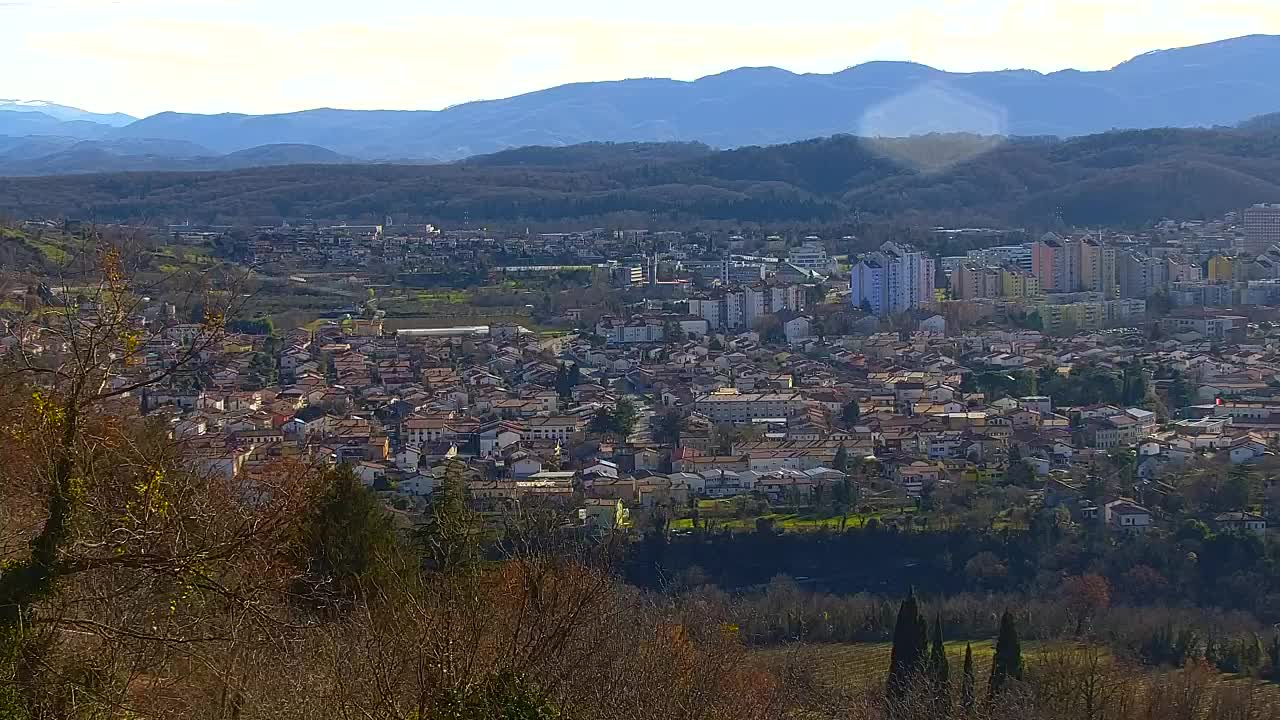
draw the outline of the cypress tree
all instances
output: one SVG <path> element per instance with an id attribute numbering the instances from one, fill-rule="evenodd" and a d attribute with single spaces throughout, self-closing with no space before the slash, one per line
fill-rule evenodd
<path id="1" fill-rule="evenodd" d="M 964 659 L 961 693 L 961 701 L 966 715 L 972 714 L 976 705 L 976 682 L 971 645 L 967 644 Z"/>
<path id="2" fill-rule="evenodd" d="M 347 603 L 366 593 L 373 591 L 391 578 L 392 565 L 403 552 L 394 524 L 382 503 L 366 488 L 346 464 L 324 471 L 319 478 L 323 491 L 309 509 L 292 552 L 302 573 L 294 589 L 299 597 L 322 603 Z"/>
<path id="3" fill-rule="evenodd" d="M 949 681 L 949 664 L 946 656 L 942 633 L 941 619 L 939 614 L 935 620 L 928 663 L 928 672 L 937 703 L 941 708 L 949 705 L 950 690 Z"/>
<path id="4" fill-rule="evenodd" d="M 900 606 L 895 626 L 887 687 L 887 696 L 892 701 L 901 701 L 906 697 L 914 675 L 919 674 L 924 668 L 928 648 L 925 622 L 920 612 L 918 602 L 912 588 Z"/>
<path id="5" fill-rule="evenodd" d="M 1002 616 L 995 650 L 989 687 L 990 694 L 994 696 L 1003 690 L 1010 680 L 1021 681 L 1023 677 L 1023 665 L 1019 640 L 1013 616 L 1006 610 Z"/>
<path id="6" fill-rule="evenodd" d="M 837 470 L 843 473 L 847 473 L 849 468 L 849 453 L 842 441 L 837 449 L 833 459 L 833 469 Z"/>
<path id="7" fill-rule="evenodd" d="M 914 668 L 917 672 L 924 672 L 927 668 L 929 655 L 929 632 L 927 624 L 922 612 L 917 609 L 914 636 L 914 645 L 919 649 Z"/>
<path id="8" fill-rule="evenodd" d="M 472 568 L 479 560 L 479 548 L 475 536 L 477 519 L 467 506 L 465 473 L 466 465 L 455 457 L 446 460 L 442 481 L 430 497 L 431 504 L 426 523 L 416 528 L 414 534 L 423 551 L 425 563 L 430 569 L 446 573 L 465 572 Z"/>

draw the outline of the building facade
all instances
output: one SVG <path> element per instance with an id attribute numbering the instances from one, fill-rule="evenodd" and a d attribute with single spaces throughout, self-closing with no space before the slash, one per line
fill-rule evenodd
<path id="1" fill-rule="evenodd" d="M 1244 210 L 1243 217 L 1244 235 L 1242 249 L 1252 254 L 1257 255 L 1261 254 L 1273 245 L 1280 243 L 1280 203 L 1275 204 L 1258 204 Z"/>
<path id="2" fill-rule="evenodd" d="M 851 270 L 851 303 L 856 307 L 867 305 L 874 315 L 894 314 L 928 306 L 934 302 L 934 281 L 936 262 L 933 258 L 908 246 L 898 245 L 890 242 L 881 246 L 880 250 L 862 257 Z"/>
<path id="3" fill-rule="evenodd" d="M 800 268 L 827 275 L 831 269 L 831 259 L 821 241 L 816 238 L 806 238 L 802 245 L 791 248 L 788 253 L 787 262 Z"/>

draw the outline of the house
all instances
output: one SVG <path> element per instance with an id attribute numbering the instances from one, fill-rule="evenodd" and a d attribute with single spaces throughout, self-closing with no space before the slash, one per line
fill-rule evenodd
<path id="1" fill-rule="evenodd" d="M 663 455 L 658 449 L 651 447 L 637 447 L 630 451 L 631 459 L 630 466 L 632 470 L 639 472 L 644 471 L 657 471 L 662 463 Z"/>
<path id="2" fill-rule="evenodd" d="M 1137 408 L 1129 408 L 1125 410 L 1125 414 L 1134 419 L 1136 423 L 1136 433 L 1139 438 L 1146 438 L 1155 433 L 1157 417 L 1153 412 Z"/>
<path id="3" fill-rule="evenodd" d="M 480 455 L 485 456 L 490 456 L 513 444 L 521 441 L 524 433 L 524 428 L 517 424 L 504 421 L 499 421 L 480 428 L 478 434 Z"/>
<path id="4" fill-rule="evenodd" d="M 1041 420 L 1041 413 L 1035 410 L 1029 410 L 1022 409 L 1012 412 L 1007 416 L 1011 421 L 1013 428 L 1018 430 L 1039 428 Z"/>
<path id="5" fill-rule="evenodd" d="M 738 472 L 720 469 L 711 469 L 699 473 L 702 479 L 700 495 L 711 498 L 718 498 L 731 497 L 748 493 L 754 488 L 749 479 L 741 477 Z M 691 490 L 698 486 L 697 481 L 690 484 Z"/>
<path id="6" fill-rule="evenodd" d="M 1134 443 L 1138 440 L 1139 421 L 1124 413 L 1097 420 L 1091 420 L 1086 423 L 1086 433 L 1093 447 L 1103 450 L 1107 450 Z"/>
<path id="7" fill-rule="evenodd" d="M 1233 441 L 1229 451 L 1229 456 L 1231 464 L 1238 464 L 1245 463 L 1260 457 L 1268 451 L 1267 444 L 1251 436 L 1244 436 Z"/>
<path id="8" fill-rule="evenodd" d="M 589 483 L 601 480 L 616 480 L 620 477 L 617 464 L 606 460 L 600 460 L 582 469 L 581 476 Z"/>
<path id="9" fill-rule="evenodd" d="M 946 319 L 941 315 L 932 315 L 919 322 L 918 329 L 922 332 L 940 335 L 946 335 Z"/>
<path id="10" fill-rule="evenodd" d="M 678 507 L 684 507 L 688 504 L 690 489 L 688 484 L 662 475 L 653 475 L 636 479 L 634 483 L 636 500 L 642 508 L 653 508 L 657 506 Z"/>
<path id="11" fill-rule="evenodd" d="M 1033 411 L 1043 415 L 1049 415 L 1053 412 L 1052 399 L 1048 396 L 1027 396 L 1019 399 L 1018 404 L 1023 410 Z"/>
<path id="12" fill-rule="evenodd" d="M 900 465 L 893 470 L 893 477 L 909 496 L 918 497 L 922 492 L 925 486 L 937 483 L 940 479 L 945 467 L 939 463 L 929 463 L 921 461 L 916 461 L 906 465 Z"/>
<path id="13" fill-rule="evenodd" d="M 1064 505 L 1069 505 L 1077 503 L 1082 499 L 1084 494 L 1083 487 L 1080 483 L 1064 478 L 1051 477 L 1046 481 L 1044 490 L 1043 503 L 1045 507 L 1052 508 Z"/>
<path id="14" fill-rule="evenodd" d="M 1103 508 L 1103 520 L 1108 527 L 1133 532 L 1141 532 L 1153 527 L 1153 518 L 1151 512 L 1146 508 L 1126 499 L 1118 499 L 1105 504 Z"/>
<path id="15" fill-rule="evenodd" d="M 620 499 L 586 499 L 583 506 L 578 511 L 578 518 L 582 526 L 588 529 L 605 532 L 624 528 L 629 525 L 630 515 L 628 510 Z"/>
<path id="16" fill-rule="evenodd" d="M 415 444 L 411 444 L 403 447 L 395 456 L 395 464 L 398 469 L 406 471 L 416 471 L 420 464 L 422 457 L 421 447 Z"/>
<path id="17" fill-rule="evenodd" d="M 373 487 L 380 481 L 386 478 L 388 469 L 384 464 L 369 461 L 357 462 L 353 467 L 355 473 L 366 487 Z"/>
<path id="18" fill-rule="evenodd" d="M 812 322 L 809 316 L 789 312 L 779 313 L 783 331 L 788 344 L 797 344 L 812 336 Z"/>
<path id="19" fill-rule="evenodd" d="M 584 429 L 585 425 L 581 417 L 569 416 L 536 417 L 528 419 L 524 424 L 526 430 L 524 434 L 527 439 L 552 441 L 564 444 L 576 439 L 576 435 Z"/>
<path id="20" fill-rule="evenodd" d="M 1214 517 L 1214 524 L 1220 531 L 1248 532 L 1264 536 L 1267 528 L 1267 520 L 1259 515 L 1247 512 L 1238 511 L 1222 513 Z"/>
<path id="21" fill-rule="evenodd" d="M 508 458 L 507 463 L 509 469 L 512 477 L 517 478 L 527 478 L 542 472 L 544 468 L 542 460 L 538 456 L 522 451 L 515 452 Z"/>
<path id="22" fill-rule="evenodd" d="M 756 490 L 763 493 L 773 502 L 781 502 L 796 498 L 802 502 L 809 497 L 818 481 L 802 472 L 791 470 L 781 470 L 758 475 L 753 483 Z"/>

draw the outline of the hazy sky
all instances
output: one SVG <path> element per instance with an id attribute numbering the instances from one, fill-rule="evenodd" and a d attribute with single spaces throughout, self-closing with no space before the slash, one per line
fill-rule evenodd
<path id="1" fill-rule="evenodd" d="M 0 0 L 0 97 L 50 100 L 94 110 L 145 115 L 168 109 L 192 112 L 281 112 L 317 107 L 433 109 L 468 100 L 503 97 L 567 82 L 649 76 L 691 79 L 739 66 L 774 65 L 800 72 L 831 72 L 872 59 L 914 60 L 949 70 L 1107 68 L 1141 52 L 1255 33 L 1280 33 L 1280 4 L 1274 0 L 1104 0 L 963 1 L 959 0 L 792 0 L 765 3 L 752 0 L 492 0 L 465 2 L 427 0 Z"/>

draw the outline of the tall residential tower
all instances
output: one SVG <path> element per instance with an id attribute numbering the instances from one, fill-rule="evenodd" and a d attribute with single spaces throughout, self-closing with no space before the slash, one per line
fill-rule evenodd
<path id="1" fill-rule="evenodd" d="M 851 303 L 856 307 L 867 305 L 876 316 L 898 313 L 927 306 L 934 301 L 934 282 L 936 262 L 933 258 L 908 246 L 886 242 L 879 250 L 862 256 L 851 269 Z"/>

